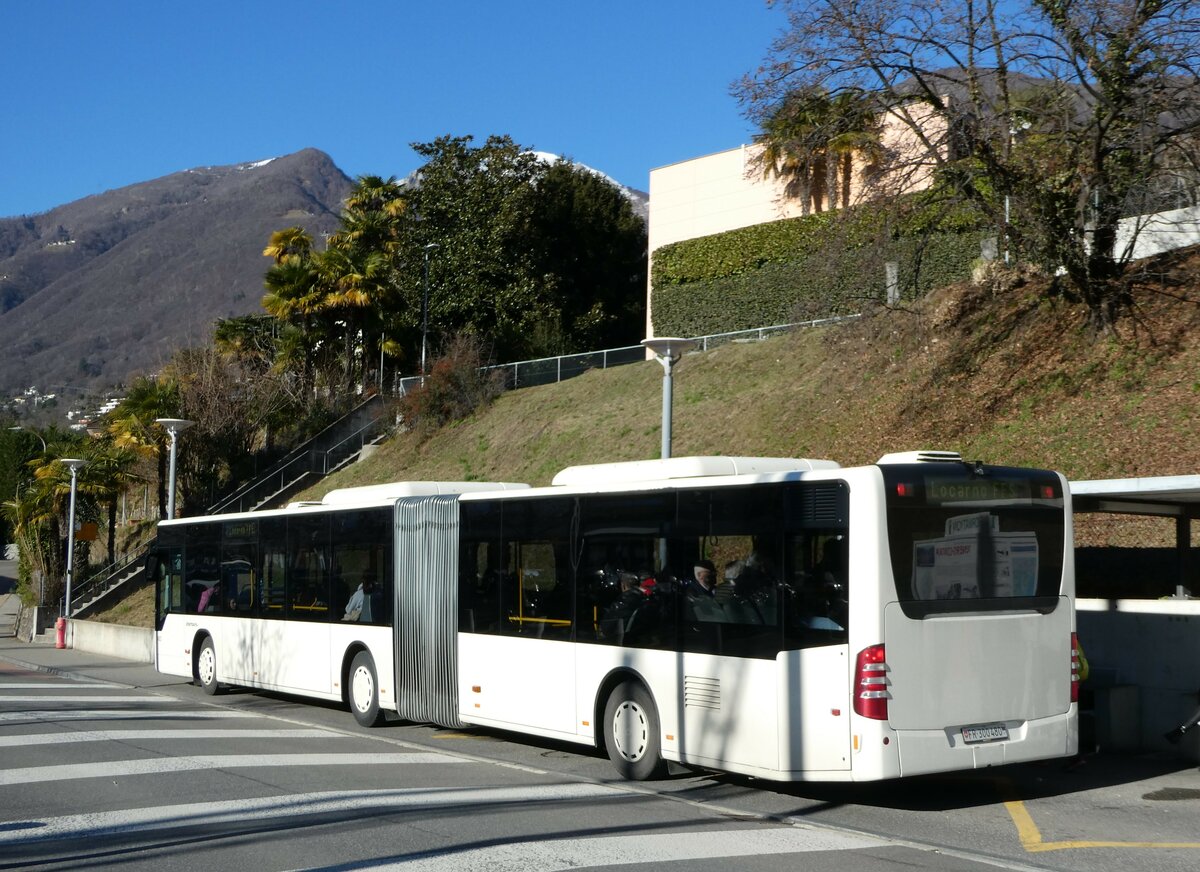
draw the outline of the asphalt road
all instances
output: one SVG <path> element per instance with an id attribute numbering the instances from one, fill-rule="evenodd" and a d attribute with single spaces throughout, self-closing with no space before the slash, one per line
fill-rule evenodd
<path id="1" fill-rule="evenodd" d="M 669 779 L 639 786 L 615 781 L 607 759 L 577 748 L 485 731 L 452 731 L 401 722 L 366 731 L 338 708 L 266 693 L 235 691 L 210 699 L 198 689 L 134 663 L 0 640 L 0 869 L 217 869 L 399 868 L 458 872 L 590 868 L 719 870 L 961 870 L 1046 868 L 1060 870 L 1191 870 L 1200 867 L 1200 778 L 1193 764 L 1167 757 L 1095 758 L 1069 768 L 1062 762 L 869 786 L 781 785 L 681 769 Z"/>

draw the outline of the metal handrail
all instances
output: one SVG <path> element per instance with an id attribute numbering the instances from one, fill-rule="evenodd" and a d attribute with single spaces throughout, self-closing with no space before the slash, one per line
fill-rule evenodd
<path id="1" fill-rule="evenodd" d="M 121 559 L 109 564 L 93 573 L 74 590 L 72 608 L 76 610 L 89 599 L 94 599 L 96 595 L 104 593 L 113 586 L 114 580 L 126 573 L 145 558 L 151 547 L 152 542 L 143 545 Z"/>
<path id="2" fill-rule="evenodd" d="M 330 458 L 337 455 L 340 449 L 353 442 L 358 441 L 357 450 L 361 450 L 367 443 L 366 433 L 373 431 L 378 432 L 381 428 L 381 418 L 377 418 L 368 422 L 356 431 L 325 451 L 323 457 L 322 474 L 329 474 L 337 463 L 330 464 Z M 354 449 L 346 453 L 347 457 L 353 454 Z"/>
<path id="3" fill-rule="evenodd" d="M 236 505 L 238 511 L 252 510 L 261 499 L 271 496 L 309 472 L 323 473 L 324 457 L 331 449 L 320 446 L 323 441 L 339 436 L 347 421 L 361 414 L 373 405 L 380 405 L 382 401 L 380 395 L 374 395 L 292 451 L 264 473 L 208 508 L 204 514 L 216 514 L 226 512 Z M 378 421 L 381 416 L 377 414 L 370 421 L 366 427 Z M 346 436 L 334 444 L 339 446 Z"/>

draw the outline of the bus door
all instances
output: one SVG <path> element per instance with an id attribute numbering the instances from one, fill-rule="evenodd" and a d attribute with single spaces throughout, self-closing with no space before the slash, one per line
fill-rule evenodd
<path id="1" fill-rule="evenodd" d="M 181 616 L 186 610 L 187 602 L 185 586 L 183 541 L 181 533 L 175 528 L 164 527 L 160 529 L 156 546 L 147 557 L 146 572 L 156 585 L 155 664 L 160 671 L 185 675 L 191 673 L 190 646 L 180 628 L 185 618 L 177 617 L 168 629 L 166 622 L 171 613 Z"/>
<path id="2" fill-rule="evenodd" d="M 258 520 L 238 520 L 223 522 L 221 534 L 221 558 L 218 571 L 218 583 L 209 600 L 208 608 L 228 619 L 221 622 L 219 635 L 216 640 L 218 673 L 221 680 L 251 685 L 261 683 L 256 620 L 259 594 L 256 583 L 259 576 L 258 547 Z"/>
<path id="3" fill-rule="evenodd" d="M 693 576 L 681 587 L 679 633 L 684 655 L 681 694 L 684 723 L 681 749 L 686 756 L 784 771 L 846 769 L 849 765 L 849 715 L 846 704 L 848 615 L 846 610 L 847 488 L 842 482 L 818 482 L 681 492 L 678 530 L 698 534 L 695 556 L 685 561 Z M 709 589 L 698 580 L 711 572 L 716 583 Z M 675 538 L 673 552 L 687 543 Z"/>
<path id="4" fill-rule="evenodd" d="M 464 715 L 559 733 L 575 733 L 576 718 L 573 568 L 569 543 L 575 504 L 573 497 L 464 503 L 460 572 L 459 685 Z"/>

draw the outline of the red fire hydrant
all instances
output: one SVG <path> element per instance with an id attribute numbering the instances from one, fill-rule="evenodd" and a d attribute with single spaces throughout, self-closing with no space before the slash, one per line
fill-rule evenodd
<path id="1" fill-rule="evenodd" d="M 66 646 L 65 635 L 67 622 L 65 617 L 58 617 L 55 624 L 56 634 L 56 649 L 64 649 Z"/>

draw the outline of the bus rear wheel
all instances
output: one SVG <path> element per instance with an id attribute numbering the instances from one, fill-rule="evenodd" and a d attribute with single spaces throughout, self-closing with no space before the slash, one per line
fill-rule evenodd
<path id="1" fill-rule="evenodd" d="M 360 651 L 354 658 L 351 664 L 348 685 L 350 708 L 357 722 L 363 726 L 372 727 L 381 724 L 385 716 L 379 706 L 377 673 L 371 655 L 366 651 Z"/>
<path id="2" fill-rule="evenodd" d="M 215 695 L 218 690 L 218 683 L 216 677 L 216 667 L 215 646 L 211 637 L 207 637 L 203 640 L 196 662 L 196 677 L 199 684 L 206 694 Z"/>
<path id="3" fill-rule="evenodd" d="M 609 696 L 605 705 L 604 724 L 604 736 L 607 753 L 620 775 L 629 780 L 640 781 L 663 777 L 666 773 L 666 765 L 660 755 L 660 728 L 655 706 L 649 692 L 637 681 L 627 680 L 620 683 Z"/>

